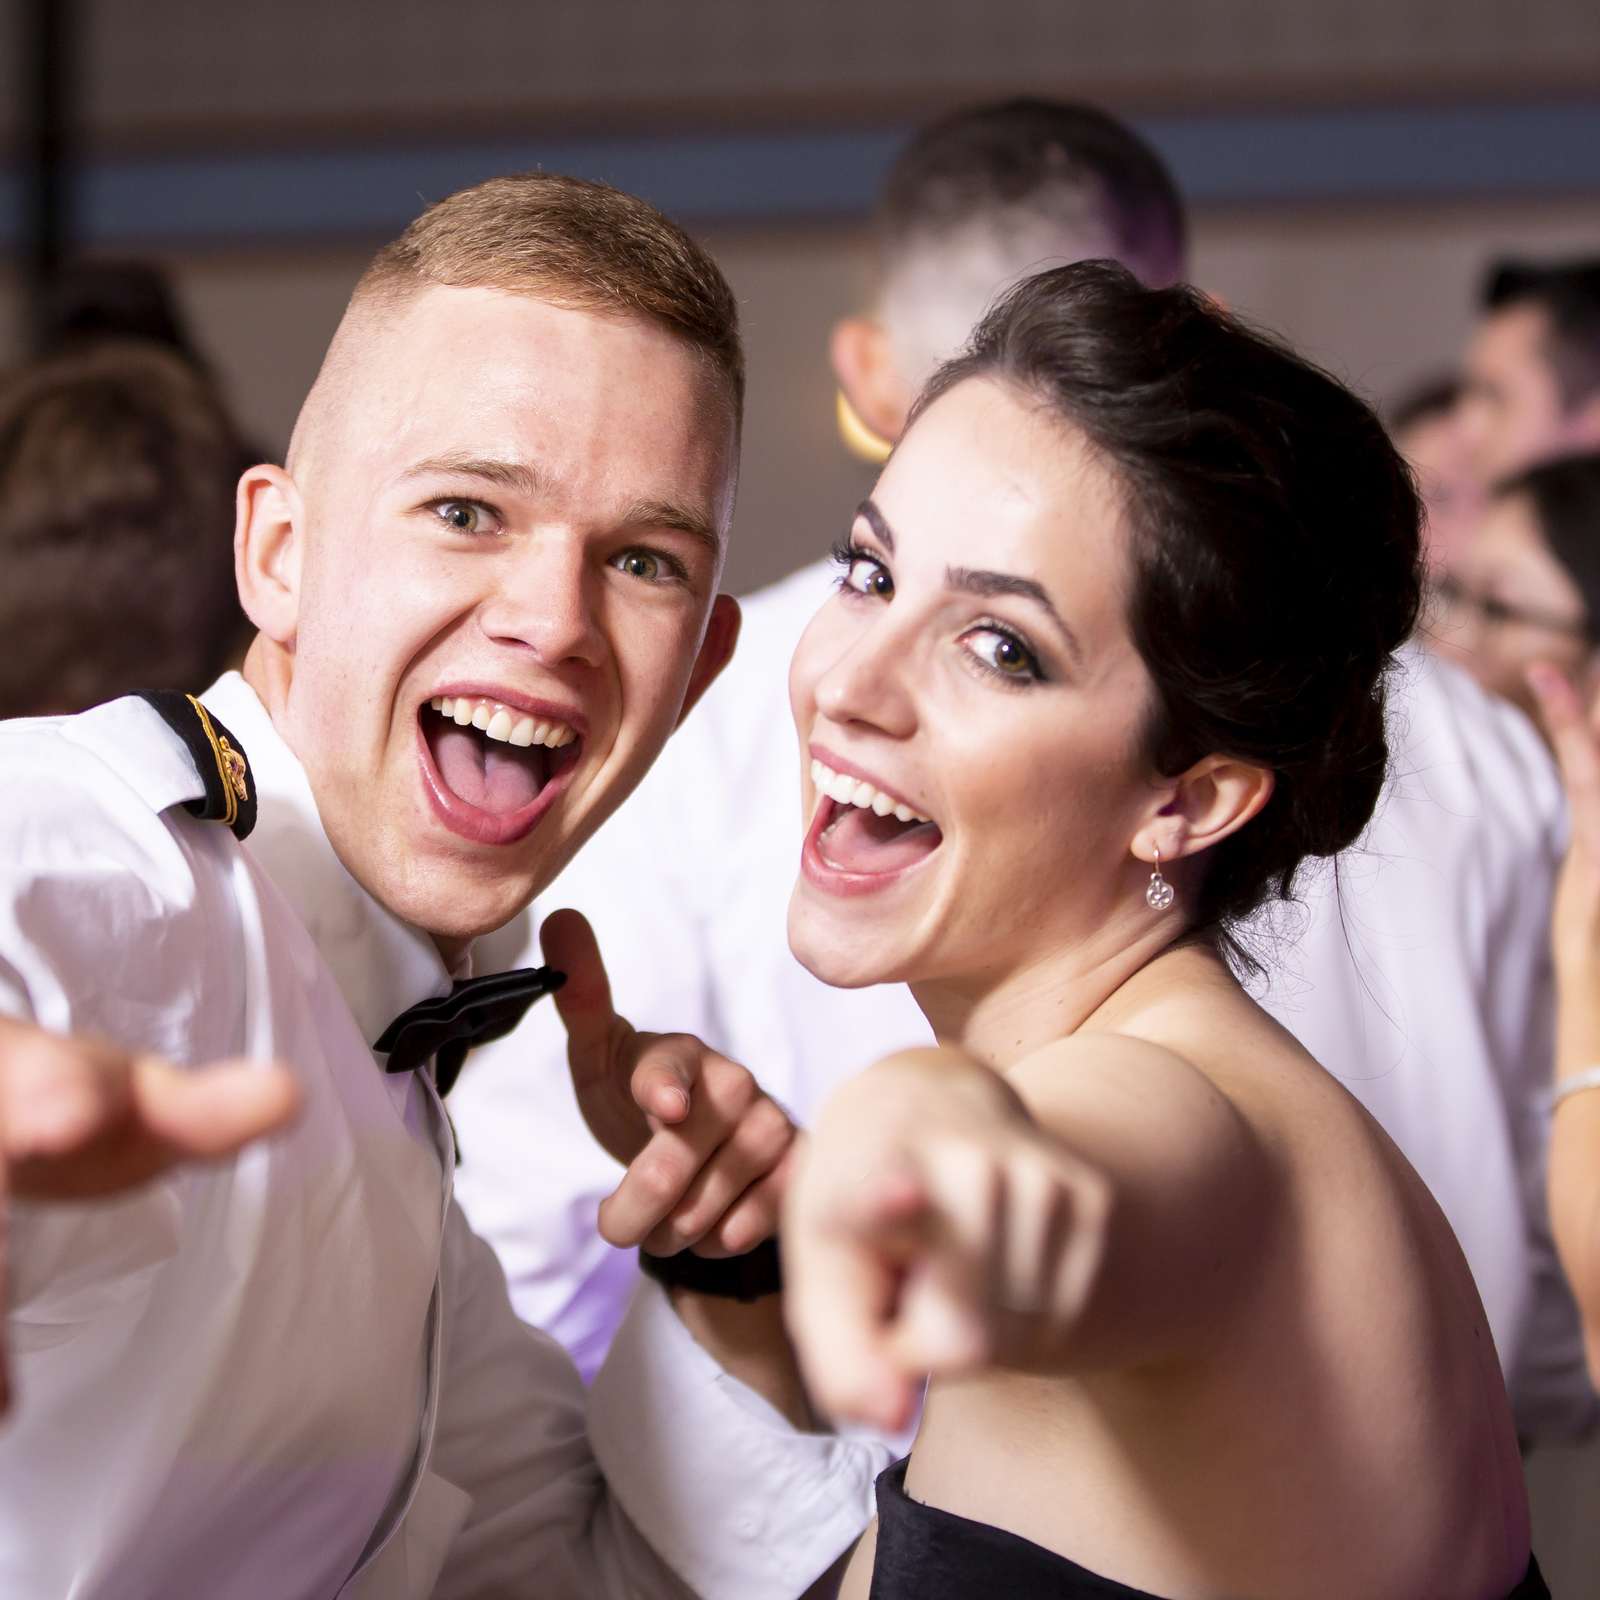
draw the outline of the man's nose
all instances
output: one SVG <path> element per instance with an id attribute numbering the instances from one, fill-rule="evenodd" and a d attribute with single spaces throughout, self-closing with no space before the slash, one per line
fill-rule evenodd
<path id="1" fill-rule="evenodd" d="M 605 645 L 598 625 L 596 585 L 580 541 L 550 538 L 510 555 L 497 573 L 494 591 L 479 613 L 482 629 L 493 640 L 529 648 L 544 666 L 575 662 L 594 667 L 602 657 Z"/>

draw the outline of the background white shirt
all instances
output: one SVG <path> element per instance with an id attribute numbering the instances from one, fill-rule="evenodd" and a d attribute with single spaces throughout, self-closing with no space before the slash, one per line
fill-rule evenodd
<path id="1" fill-rule="evenodd" d="M 872 1482 L 888 1451 L 841 1439 L 801 1436 L 697 1347 L 655 1286 L 646 1284 L 591 1396 L 558 1345 L 515 1319 L 497 1262 L 452 1204 L 452 1141 L 429 1075 L 384 1073 L 367 1043 L 405 1006 L 448 991 L 451 981 L 430 938 L 396 920 L 344 871 L 322 831 L 306 777 L 249 688 L 232 674 L 204 697 L 249 755 L 261 816 L 248 845 L 178 808 L 201 791 L 189 757 L 151 707 L 129 698 L 74 718 L 0 724 L 0 1010 L 64 1031 L 91 1031 L 190 1065 L 239 1054 L 283 1060 L 295 1073 L 305 1104 L 293 1130 L 216 1166 L 182 1168 L 114 1206 L 13 1207 L 12 1349 L 17 1403 L 0 1430 L 0 1591 L 10 1600 L 261 1600 L 422 1600 L 426 1596 L 713 1596 L 791 1600 L 849 1544 L 870 1515 Z M 539 1187 L 548 1127 L 518 1154 L 530 1187 Z"/>
<path id="2" fill-rule="evenodd" d="M 1302 886 L 1304 908 L 1284 908 L 1253 930 L 1269 968 L 1263 1000 L 1370 1109 L 1422 1174 L 1456 1230 L 1478 1283 L 1525 1436 L 1579 1433 L 1595 1414 L 1574 1313 L 1550 1245 L 1543 1195 L 1543 1147 L 1552 1042 L 1546 922 L 1562 831 L 1560 785 L 1531 726 L 1457 672 L 1412 649 L 1392 692 L 1392 774 L 1367 838 L 1337 864 L 1314 864 Z M 829 593 L 830 564 L 818 562 L 747 600 L 739 653 L 636 792 L 538 904 L 579 906 L 595 924 L 620 1011 L 639 1027 L 690 1030 L 749 1067 L 804 1122 L 837 1082 L 893 1049 L 931 1036 L 904 987 L 835 991 L 812 978 L 789 953 L 784 922 L 801 840 L 799 747 L 787 703 L 787 667 L 802 630 Z M 559 1021 L 546 1007 L 505 1040 L 474 1052 L 451 1101 L 465 1156 L 457 1193 L 504 1263 L 519 1314 L 562 1339 L 587 1375 L 598 1366 L 634 1275 L 632 1256 L 608 1249 L 594 1232 L 595 1208 L 618 1174 L 584 1130 L 567 1076 Z M 484 968 L 538 963 L 530 914 L 481 945 Z M 524 1153 L 538 1143 L 562 1145 L 561 1168 L 530 1182 Z"/>

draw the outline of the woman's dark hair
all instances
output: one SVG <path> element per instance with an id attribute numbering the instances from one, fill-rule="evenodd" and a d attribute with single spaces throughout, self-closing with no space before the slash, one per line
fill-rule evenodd
<path id="1" fill-rule="evenodd" d="M 1336 854 L 1359 837 L 1377 802 L 1386 768 L 1385 684 L 1393 653 L 1412 633 L 1420 606 L 1419 502 L 1413 479 L 1372 410 L 1331 377 L 1186 286 L 1150 291 L 1112 262 L 1082 262 L 1026 279 L 988 313 L 965 352 L 934 374 L 912 417 L 957 384 L 976 376 L 1003 379 L 1082 432 L 1122 484 L 1132 537 L 1131 633 L 1155 686 L 1147 746 L 1157 771 L 1174 776 L 1213 752 L 1261 766 L 1275 773 L 1274 793 L 1258 816 L 1207 853 L 1204 877 L 1190 891 L 1195 926 L 1222 932 L 1272 897 L 1287 899 L 1303 858 Z"/>
<path id="2" fill-rule="evenodd" d="M 1583 599 L 1591 637 L 1600 643 L 1600 453 L 1583 453 L 1560 458 L 1532 467 L 1498 484 L 1493 491 L 1496 498 L 1527 497 L 1547 547 L 1567 573 Z"/>

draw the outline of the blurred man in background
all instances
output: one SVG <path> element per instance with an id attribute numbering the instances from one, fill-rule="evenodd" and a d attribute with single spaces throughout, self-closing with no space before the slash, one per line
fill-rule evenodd
<path id="1" fill-rule="evenodd" d="M 159 342 L 81 337 L 0 382 L 0 635 L 9 643 L 0 666 L 0 717 L 76 712 L 132 690 L 192 689 L 211 681 L 242 653 L 247 632 L 234 581 L 232 538 L 235 490 L 246 449 L 212 384 L 189 360 Z"/>
<path id="2" fill-rule="evenodd" d="M 1395 445 L 1415 471 L 1425 510 L 1424 553 L 1430 575 L 1446 574 L 1454 567 L 1481 512 L 1482 497 L 1471 468 L 1460 420 L 1461 382 L 1456 376 L 1447 375 L 1430 378 L 1406 393 L 1389 408 L 1387 420 Z"/>
<path id="3" fill-rule="evenodd" d="M 1429 1184 L 1463 1240 L 1528 1434 L 1580 1432 L 1592 1412 L 1575 1313 L 1560 1281 L 1542 1209 L 1543 1098 L 1550 1058 L 1546 925 L 1560 811 L 1555 776 L 1531 726 L 1482 695 L 1466 676 L 1418 657 L 1399 692 L 1393 773 L 1366 853 L 1308 878 L 1302 916 L 1253 930 L 1272 973 L 1268 1005 L 1375 1113 Z M 818 562 L 748 599 L 738 656 L 631 799 L 539 904 L 579 906 L 594 922 L 623 1014 L 639 1027 L 691 1031 L 753 1069 L 803 1124 L 834 1085 L 893 1049 L 929 1039 L 929 1028 L 905 988 L 826 989 L 788 951 L 785 913 L 800 851 L 799 754 L 787 705 L 787 670 L 796 641 L 829 590 L 828 563 Z M 1116 255 L 1153 285 L 1184 275 L 1186 227 L 1180 197 L 1159 158 L 1134 132 L 1091 108 L 1016 101 L 952 115 L 919 134 L 890 170 L 877 220 L 875 282 L 867 310 L 836 325 L 830 342 L 844 421 L 859 450 L 887 453 L 921 384 L 961 343 L 993 297 L 1027 274 L 1080 257 Z M 585 1372 L 597 1366 L 631 1289 L 635 1261 L 596 1240 L 593 1214 L 616 1172 L 581 1129 L 557 1028 L 535 1012 L 512 1038 L 478 1051 L 452 1099 L 464 1157 L 457 1189 L 476 1226 L 500 1252 L 520 1314 L 564 1340 Z M 530 922 L 485 940 L 485 962 L 509 966 L 530 957 Z"/>
<path id="4" fill-rule="evenodd" d="M 1600 448 L 1600 258 L 1557 263 L 1497 262 L 1484 283 L 1480 320 L 1466 350 L 1459 423 L 1474 475 L 1485 489 L 1514 472 L 1559 455 Z"/>

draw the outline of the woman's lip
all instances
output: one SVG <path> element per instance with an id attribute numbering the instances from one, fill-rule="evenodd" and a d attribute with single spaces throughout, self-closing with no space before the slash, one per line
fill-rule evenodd
<path id="1" fill-rule="evenodd" d="M 924 815 L 922 808 L 914 803 L 898 789 L 883 782 L 880 778 L 856 764 L 837 755 L 819 743 L 812 743 L 808 745 L 808 758 L 819 762 L 835 772 L 864 782 L 883 793 L 906 805 L 919 815 Z"/>
<path id="2" fill-rule="evenodd" d="M 820 837 L 841 809 L 839 803 L 826 796 L 821 797 L 805 837 L 801 858 L 801 873 L 806 880 L 825 893 L 841 897 L 854 897 L 880 891 L 898 883 L 922 867 L 937 854 L 942 842 L 926 855 L 903 867 L 885 873 L 852 873 L 831 865 L 820 853 Z"/>
<path id="3" fill-rule="evenodd" d="M 516 811 L 504 814 L 492 813 L 464 801 L 446 785 L 438 771 L 419 717 L 417 724 L 419 764 L 424 789 L 435 816 L 454 834 L 473 843 L 501 847 L 517 842 L 532 832 L 565 788 L 576 761 L 571 761 L 547 780 L 534 800 Z M 581 744 L 566 748 L 581 750 Z"/>

